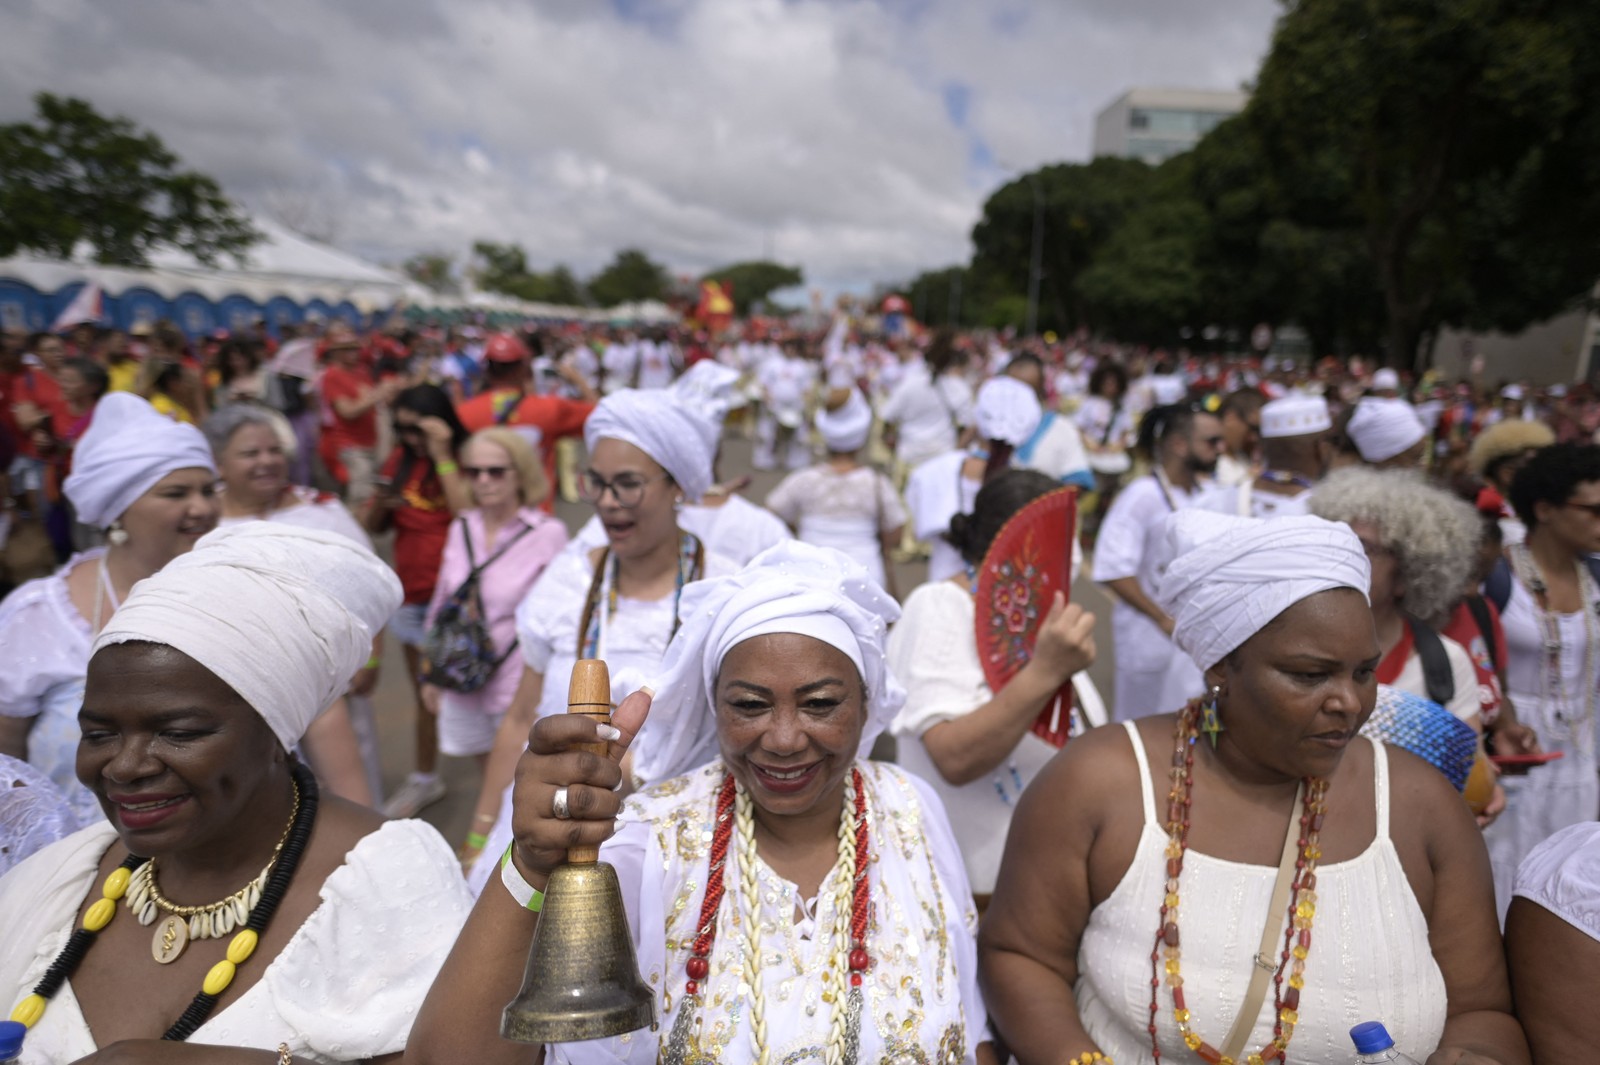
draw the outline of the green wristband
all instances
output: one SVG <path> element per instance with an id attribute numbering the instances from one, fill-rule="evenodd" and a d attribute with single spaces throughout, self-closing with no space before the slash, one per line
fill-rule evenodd
<path id="1" fill-rule="evenodd" d="M 501 864 L 501 880 L 508 891 L 521 907 L 534 913 L 541 912 L 545 894 L 527 883 L 517 869 L 512 859 L 514 840 L 507 848 Z"/>
<path id="2" fill-rule="evenodd" d="M 474 850 L 481 851 L 487 845 L 487 838 L 485 834 L 476 832 L 472 832 L 467 835 L 466 840 L 466 845 Z"/>

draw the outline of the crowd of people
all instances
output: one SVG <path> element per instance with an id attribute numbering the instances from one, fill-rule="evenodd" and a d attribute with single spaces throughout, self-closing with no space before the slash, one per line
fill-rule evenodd
<path id="1" fill-rule="evenodd" d="M 881 335 L 842 312 L 809 328 L 743 323 L 725 335 L 576 325 L 256 329 L 193 341 L 171 326 L 6 336 L 0 350 L 0 577 L 0 988 L 26 1032 L 21 1062 L 650 1062 L 1351 1062 L 1351 1026 L 1381 1020 L 1397 1049 L 1428 1065 L 1581 1063 L 1591 1041 L 1579 1003 L 1600 968 L 1554 962 L 1600 955 L 1600 399 L 1587 387 L 1413 379 L 1354 359 L 1301 362 L 984 333 Z M 500 1012 L 519 988 L 547 883 L 571 846 L 593 846 L 617 869 L 654 1028 L 590 1042 L 527 1047 L 500 1039 Z M 1067 499 L 1077 532 L 1031 545 L 1098 590 L 1069 596 L 1022 566 L 993 594 L 980 580 L 1015 529 Z M 469 828 L 449 842 L 416 815 L 445 796 L 440 757 L 472 760 L 478 789 Z M 610 669 L 612 723 L 567 713 L 568 678 L 594 658 Z M 719 462 L 730 440 L 750 440 L 753 465 L 781 479 L 759 499 Z M 378 733 L 399 720 L 410 733 L 405 778 L 385 796 Z M 980 632 L 1026 633 L 1025 660 L 1001 679 Z M 379 715 L 373 701 L 382 664 L 404 662 L 406 704 Z M 1111 601 L 1110 647 L 1096 642 L 1095 600 Z M 1109 654 L 1114 682 L 1102 695 L 1087 671 Z M 575 528 L 555 516 L 556 499 L 588 505 Z M 1071 727 L 1038 727 L 1070 692 Z"/>

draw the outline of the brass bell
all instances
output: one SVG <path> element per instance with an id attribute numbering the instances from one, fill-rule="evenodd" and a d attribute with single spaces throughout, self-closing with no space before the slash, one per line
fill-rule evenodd
<path id="1" fill-rule="evenodd" d="M 525 1044 L 575 1042 L 606 1038 L 649 1027 L 655 1022 L 654 993 L 640 976 L 615 868 L 598 860 L 599 847 L 585 846 L 569 848 L 566 864 L 555 869 L 549 878 L 520 993 L 502 1012 L 501 1036 Z M 576 662 L 570 680 L 568 713 L 584 714 L 603 724 L 610 721 L 610 680 L 604 660 L 587 659 Z M 608 745 L 601 743 L 582 748 L 604 756 Z"/>

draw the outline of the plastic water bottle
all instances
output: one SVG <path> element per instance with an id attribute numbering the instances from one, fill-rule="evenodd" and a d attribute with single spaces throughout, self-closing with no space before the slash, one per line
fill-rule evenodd
<path id="1" fill-rule="evenodd" d="M 19 1061 L 27 1028 L 18 1021 L 0 1021 L 0 1065 L 12 1065 Z"/>
<path id="2" fill-rule="evenodd" d="M 1355 1061 L 1356 1065 L 1421 1065 L 1415 1059 L 1397 1050 L 1391 1037 L 1382 1022 L 1372 1021 L 1353 1026 L 1350 1032 L 1357 1054 Z"/>

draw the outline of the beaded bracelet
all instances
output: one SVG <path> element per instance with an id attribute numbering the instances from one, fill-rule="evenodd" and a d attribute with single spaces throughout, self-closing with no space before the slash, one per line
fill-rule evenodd
<path id="1" fill-rule="evenodd" d="M 1076 1057 L 1069 1059 L 1067 1065 L 1114 1065 L 1113 1060 L 1098 1051 L 1088 1051 Z"/>

